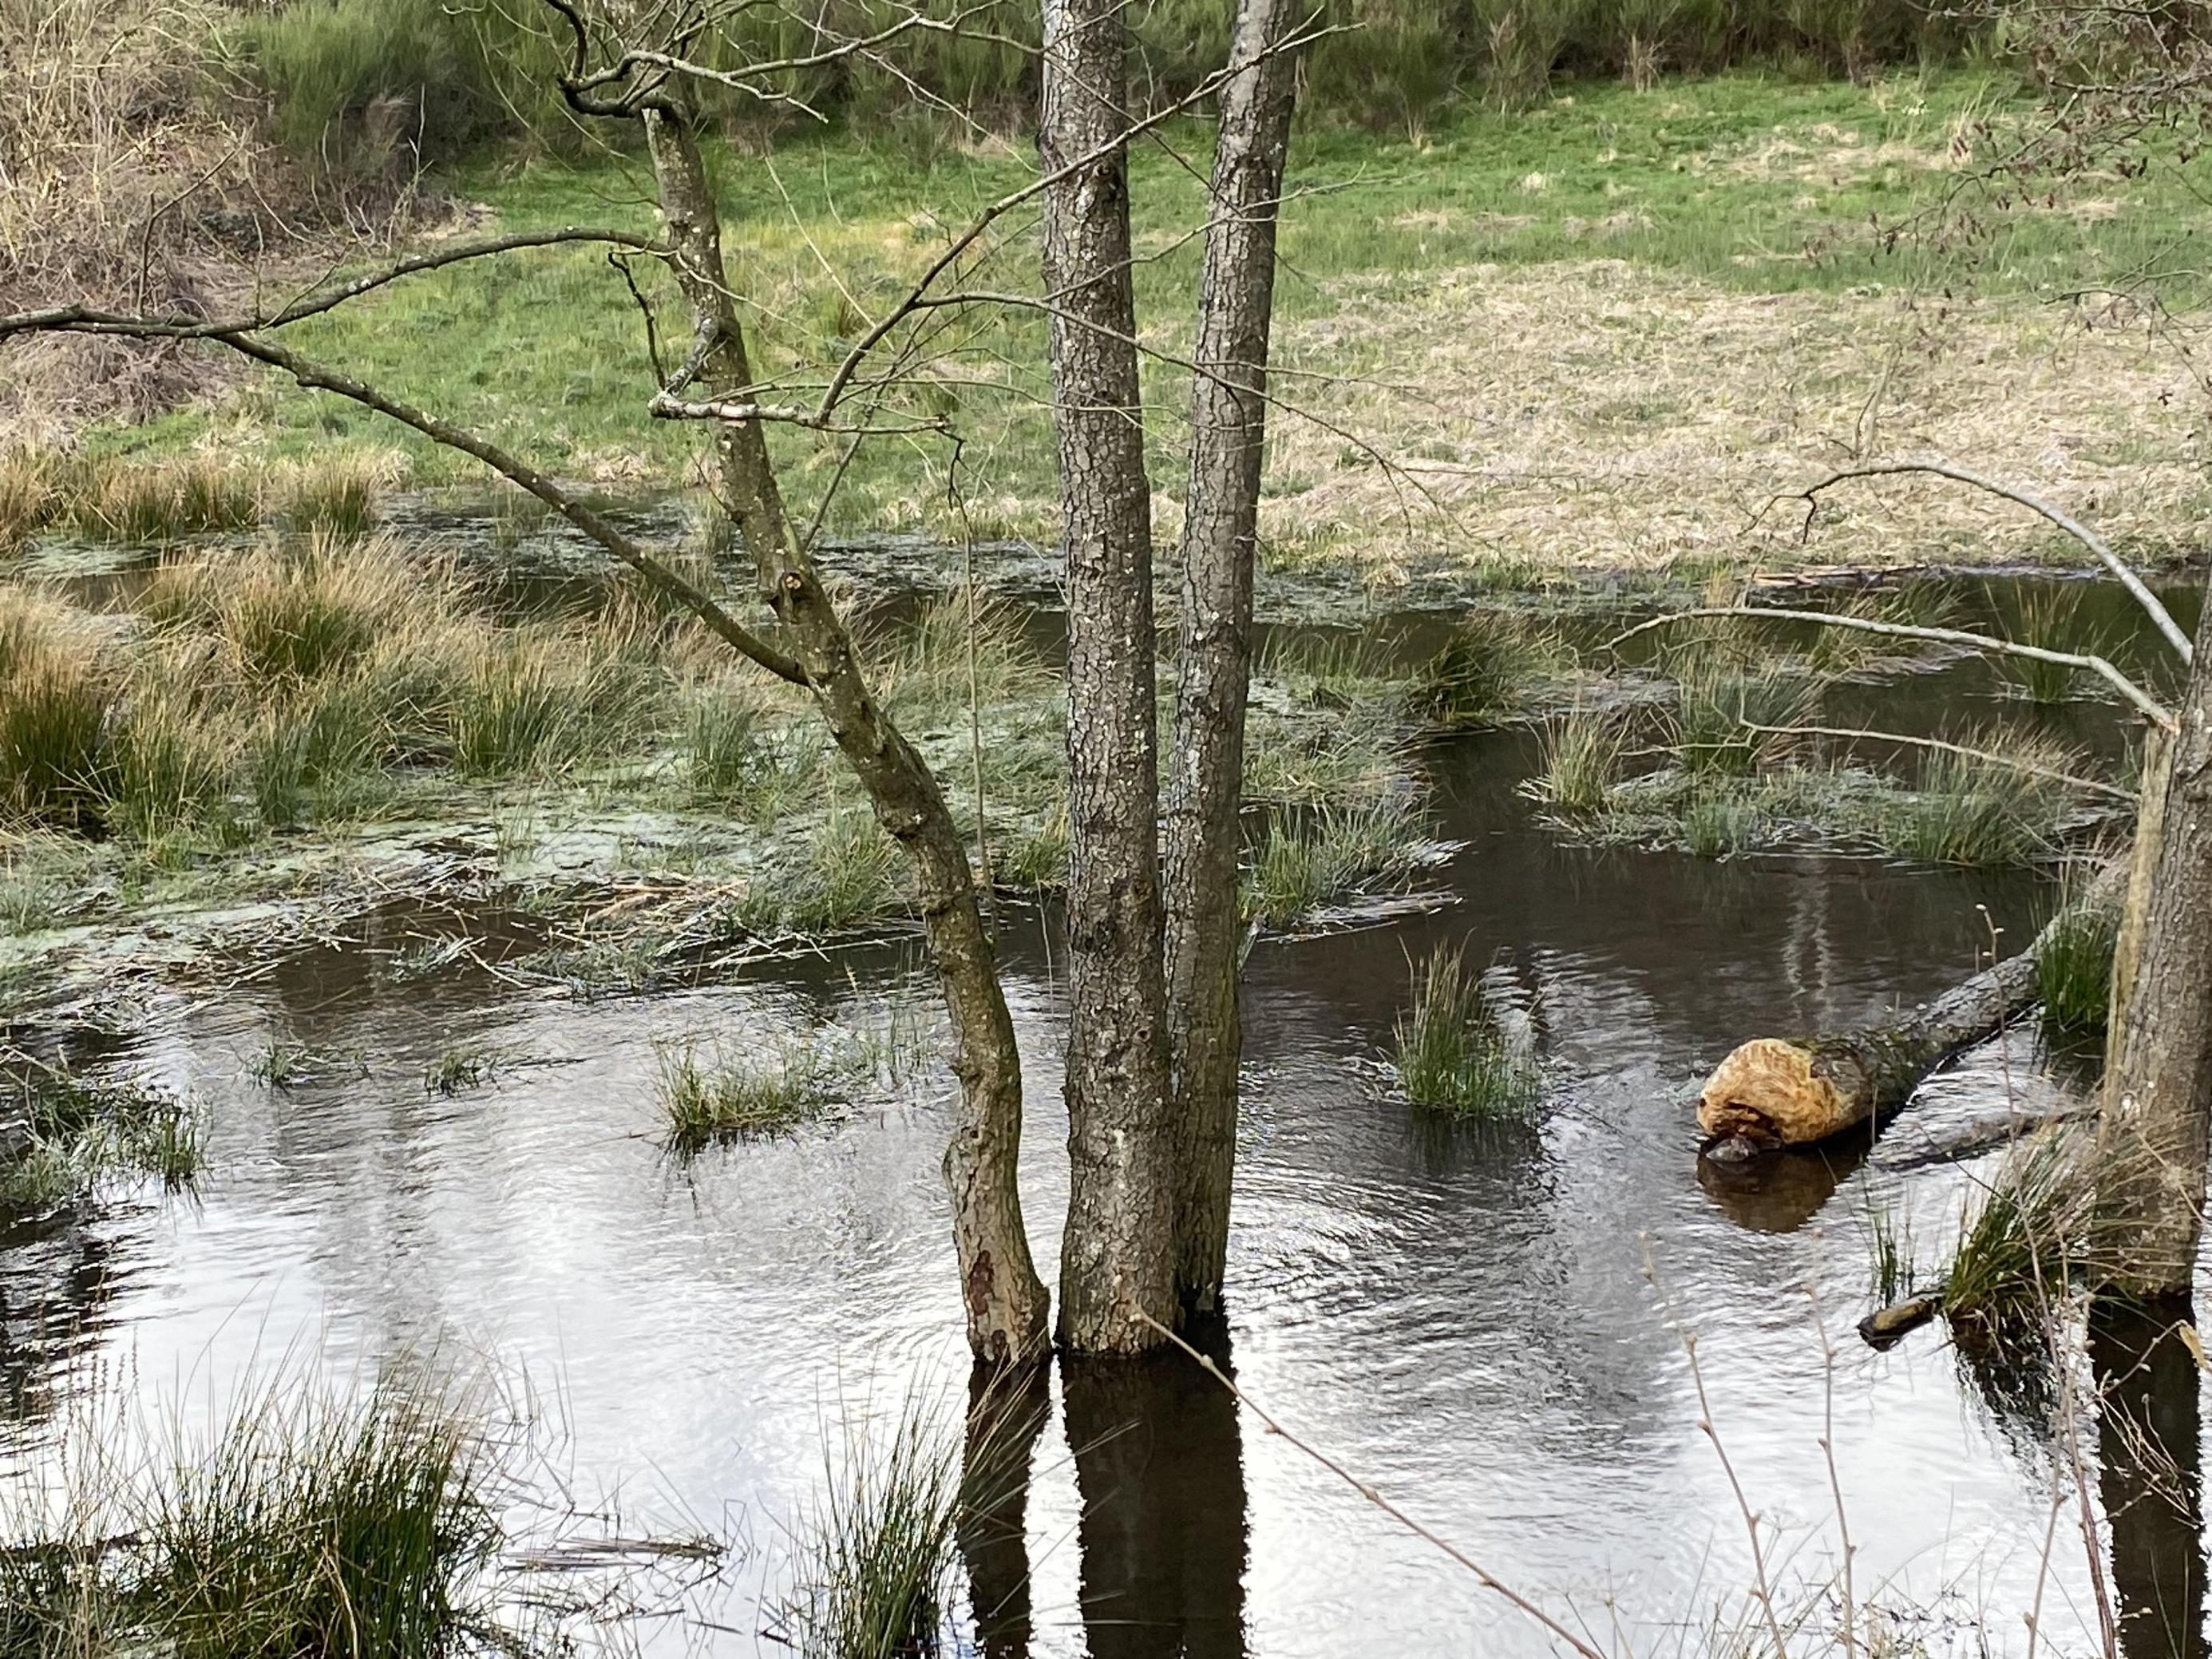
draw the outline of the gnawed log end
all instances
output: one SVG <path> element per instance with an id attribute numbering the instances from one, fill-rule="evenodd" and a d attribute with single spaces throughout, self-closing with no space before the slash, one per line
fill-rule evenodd
<path id="1" fill-rule="evenodd" d="M 1814 1046 L 1784 1039 L 1761 1037 L 1741 1044 L 1723 1060 L 1701 1090 L 1698 1108 L 1698 1125 L 1706 1139 L 1705 1156 L 1727 1159 L 1752 1151 L 1820 1141 L 1863 1119 L 1866 1114 L 1854 1091 L 1838 1087 Z"/>

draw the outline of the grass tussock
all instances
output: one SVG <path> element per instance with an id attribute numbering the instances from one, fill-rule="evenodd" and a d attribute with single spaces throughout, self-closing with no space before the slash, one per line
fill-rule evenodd
<path id="1" fill-rule="evenodd" d="M 1587 817 L 1605 811 L 1620 779 L 1629 743 L 1627 726 L 1612 714 L 1578 709 L 1546 726 L 1541 736 L 1541 763 L 1528 786 L 1534 798 L 1568 817 Z"/>
<path id="2" fill-rule="evenodd" d="M 838 1103 L 841 1078 L 812 1046 L 790 1047 L 771 1053 L 736 1056 L 687 1044 L 662 1053 L 656 1071 L 656 1092 L 665 1146 L 679 1155 L 693 1155 L 715 1144 L 783 1135 L 826 1115 Z"/>
<path id="3" fill-rule="evenodd" d="M 431 1659 L 490 1647 L 493 1632 L 487 1573 L 500 1545 L 496 1458 L 483 1430 L 457 1401 L 428 1385 L 386 1382 L 357 1401 L 337 1402 L 283 1385 L 244 1400 L 221 1425 L 202 1437 L 175 1423 L 156 1431 L 147 1455 L 127 1465 L 103 1443 L 70 1446 L 59 1466 L 20 1480 L 0 1520 L 0 1651 L 15 1656 L 159 1652 L 183 1659 Z"/>
<path id="4" fill-rule="evenodd" d="M 2045 1131 L 2021 1141 L 1967 1208 L 1944 1282 L 1943 1312 L 1960 1333 L 1997 1340 L 2025 1321 L 2041 1320 L 2067 1288 L 2094 1270 L 2094 1180 L 2081 1134 L 2061 1129 Z"/>
<path id="5" fill-rule="evenodd" d="M 1677 669 L 1677 699 L 1672 722 L 1671 744 L 1686 771 L 1738 776 L 1747 776 L 1779 763 L 1794 739 L 1780 731 L 1805 718 L 1816 702 L 1816 685 L 1790 665 L 1771 663 L 1754 667 L 1737 667 L 1715 653 L 1701 653 L 1680 663 Z"/>
<path id="6" fill-rule="evenodd" d="M 1427 844 L 1425 824 L 1416 806 L 1401 798 L 1388 797 L 1364 806 L 1274 815 L 1253 859 L 1245 883 L 1244 908 L 1247 918 L 1276 928 L 1291 926 L 1326 905 L 1398 888 L 1420 864 L 1420 854 Z"/>
<path id="7" fill-rule="evenodd" d="M 72 526 L 78 533 L 92 539 L 155 545 L 187 536 L 251 529 L 261 521 L 262 501 L 259 477 L 252 465 L 222 454 L 191 454 L 150 463 L 116 464 L 96 470 L 69 504 Z"/>
<path id="8" fill-rule="evenodd" d="M 1912 1294 L 1917 1286 L 1919 1272 L 1910 1212 L 1869 1198 L 1865 1214 L 1864 1226 L 1869 1257 L 1869 1291 L 1876 1308 L 1887 1307 Z"/>
<path id="9" fill-rule="evenodd" d="M 1420 665 L 1413 692 L 1413 708 L 1425 720 L 1450 730 L 1494 725 L 1526 713 L 1559 678 L 1569 662 L 1568 649 L 1555 628 L 1502 611 L 1474 612 L 1455 627 L 1447 642 Z"/>
<path id="10" fill-rule="evenodd" d="M 798 1586 L 783 1609 L 790 1645 L 805 1659 L 889 1659 L 939 1651 L 957 1583 L 957 1534 L 963 1499 L 956 1449 L 918 1405 L 908 1405 L 885 1437 L 859 1429 L 847 1433 L 841 1456 L 832 1456 L 821 1502 L 795 1526 Z"/>
<path id="11" fill-rule="evenodd" d="M 1870 808 L 1869 830 L 1880 846 L 1895 856 L 1932 864 L 1991 866 L 2031 863 L 2051 854 L 2077 803 L 2073 792 L 2062 783 L 2002 761 L 1940 750 L 1925 751 L 1914 787 L 1888 793 Z M 2061 773 L 2077 769 L 2079 758 L 2054 743 L 2027 738 L 1992 737 L 1968 744 Z"/>
<path id="12" fill-rule="evenodd" d="M 0 1100 L 0 1204 L 40 1209 L 86 1198 L 118 1180 L 152 1178 L 171 1191 L 185 1188 L 198 1176 L 204 1161 L 205 1119 L 200 1112 L 164 1091 L 130 1080 L 88 1079 L 64 1067 L 32 1066 Z"/>
<path id="13" fill-rule="evenodd" d="M 2039 942 L 2035 959 L 2045 1029 L 2073 1036 L 2092 1036 L 2105 1030 L 2109 1015 L 2113 962 L 2121 917 L 2118 905 L 2089 905 L 2073 902 L 2080 895 L 2062 890 L 2061 910 Z"/>
<path id="14" fill-rule="evenodd" d="M 1395 1027 L 1393 1059 L 1401 1088 L 1413 1103 L 1471 1119 L 1527 1122 L 1539 1112 L 1542 1100 L 1542 1075 L 1533 1054 L 1518 1049 L 1502 1026 L 1479 974 L 1468 970 L 1462 947 L 1438 947 L 1413 970 L 1412 1006 Z"/>

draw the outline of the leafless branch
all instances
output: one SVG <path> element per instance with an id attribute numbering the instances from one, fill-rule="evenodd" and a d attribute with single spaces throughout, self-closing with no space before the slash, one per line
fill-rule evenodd
<path id="1" fill-rule="evenodd" d="M 2134 805 L 2138 799 L 2137 793 L 2097 780 L 2083 777 L 2009 755 L 1976 748 L 1948 740 L 1874 730 L 1809 725 L 1776 726 L 1742 720 L 1745 729 L 1759 733 L 1782 736 L 1821 736 L 1855 740 L 1878 741 L 1937 750 L 2008 768 Z"/>
<path id="2" fill-rule="evenodd" d="M 790 424 L 829 433 L 893 435 L 948 431 L 950 423 L 943 417 L 932 416 L 896 425 L 841 424 L 810 409 L 724 399 L 685 399 L 661 392 L 647 402 L 647 413 L 657 419 L 732 422 L 760 422 Z"/>
<path id="3" fill-rule="evenodd" d="M 1684 620 L 1726 617 L 1781 620 L 1850 629 L 1889 636 L 1920 639 L 2024 657 L 2096 673 L 2115 687 L 2127 701 L 2154 722 L 2170 732 L 2176 727 L 2173 715 L 2100 655 L 2065 653 L 1954 629 L 1904 624 L 1812 611 L 1740 605 L 1723 607 L 1697 607 L 1652 618 L 1623 631 L 1607 642 L 1607 649 L 1616 648 L 1630 638 Z"/>
<path id="4" fill-rule="evenodd" d="M 1274 1435 L 1350 1486 L 1361 1498 L 1474 1575 L 1481 1587 L 1501 1596 L 1573 1650 L 1583 1659 L 1605 1659 L 1598 1650 L 1537 1605 L 1491 1574 L 1467 1553 L 1421 1523 L 1324 1452 L 1299 1438 L 1239 1388 L 1212 1359 L 1139 1306 L 1133 1310 L 1137 1317 L 1198 1364 Z"/>
<path id="5" fill-rule="evenodd" d="M 2139 576 L 2094 531 L 2049 501 L 2008 483 L 1946 463 L 1931 460 L 1869 463 L 1841 470 L 1790 497 L 1806 502 L 1808 530 L 1820 493 L 1848 480 L 1923 473 L 1965 483 L 2028 508 L 2069 535 L 2094 555 L 2135 599 L 2186 665 L 2193 659 L 2192 642 Z"/>

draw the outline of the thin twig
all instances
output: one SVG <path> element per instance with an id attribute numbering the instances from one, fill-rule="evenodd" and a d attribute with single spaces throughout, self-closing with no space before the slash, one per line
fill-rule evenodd
<path id="1" fill-rule="evenodd" d="M 1139 1306 L 1132 1309 L 1137 1317 L 1200 1364 L 1272 1433 L 1340 1480 L 1363 1498 L 1474 1575 L 1482 1587 L 1503 1597 L 1574 1650 L 1583 1659 L 1606 1659 L 1599 1650 L 1538 1606 L 1491 1574 L 1465 1553 L 1419 1522 L 1322 1451 L 1296 1437 L 1241 1389 L 1208 1357 Z"/>
<path id="2" fill-rule="evenodd" d="M 1611 651 L 1636 635 L 1681 621 L 1715 617 L 1746 617 L 1790 621 L 1849 629 L 1895 637 L 1922 639 L 2024 657 L 2094 672 L 2112 684 L 2145 716 L 2168 732 L 2177 728 L 2174 716 L 2100 655 L 2061 652 L 1960 629 L 1891 623 L 1826 612 L 1772 607 L 1738 605 L 1718 607 L 1697 607 L 1651 618 L 1616 635 L 1605 647 Z"/>
<path id="3" fill-rule="evenodd" d="M 1931 461 L 1869 463 L 1842 470 L 1792 495 L 1808 503 L 1807 527 L 1820 493 L 1841 483 L 1859 478 L 1917 474 L 1930 475 L 1967 484 L 2030 509 L 2073 538 L 2094 556 L 2135 599 L 2186 665 L 2193 659 L 2192 642 L 2142 579 L 2094 532 L 2051 501 L 2017 487 L 1947 463 Z"/>
<path id="4" fill-rule="evenodd" d="M 1802 735 L 1879 741 L 1936 750 L 1993 764 L 1998 764 L 2130 804 L 2139 800 L 2138 792 L 2042 765 L 2007 754 L 1982 750 L 1948 740 L 1873 730 L 1810 725 L 1780 726 L 1765 726 L 1739 718 L 1739 722 L 1748 731 L 1768 735 Z"/>

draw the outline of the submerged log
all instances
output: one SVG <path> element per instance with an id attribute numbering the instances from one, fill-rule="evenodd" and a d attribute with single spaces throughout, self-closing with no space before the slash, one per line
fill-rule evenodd
<path id="1" fill-rule="evenodd" d="M 1914 1296 L 1869 1314 L 1859 1322 L 1856 1330 L 1863 1341 L 1878 1350 L 1889 1348 L 1911 1332 L 1935 1317 L 1942 1310 L 1942 1297 L 1933 1294 Z"/>
<path id="2" fill-rule="evenodd" d="M 2034 1004 L 2039 995 L 2037 953 L 2058 925 L 2056 918 L 2027 950 L 1977 974 L 1933 1001 L 1901 1013 L 1893 1023 L 1857 1031 L 1796 1038 L 1755 1037 L 1723 1059 L 1699 1093 L 1698 1116 L 1707 1157 L 1741 1160 L 1774 1148 L 1820 1142 L 1903 1105 L 1927 1073 L 1949 1055 L 1997 1030 Z M 2083 908 L 2116 903 L 2124 882 L 2124 861 L 2108 866 L 2079 902 Z"/>

